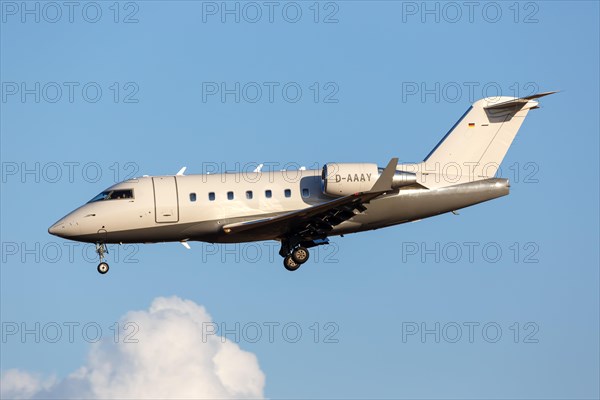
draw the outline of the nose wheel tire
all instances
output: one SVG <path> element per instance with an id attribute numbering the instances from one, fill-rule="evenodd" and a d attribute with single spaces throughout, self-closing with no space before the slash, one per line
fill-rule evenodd
<path id="1" fill-rule="evenodd" d="M 299 246 L 301 247 L 298 247 L 292 251 L 291 255 L 294 261 L 298 264 L 302 264 L 306 262 L 309 258 L 309 251 L 305 247 Z"/>
<path id="2" fill-rule="evenodd" d="M 284 267 L 289 271 L 293 271 L 297 270 L 300 266 L 300 264 L 295 262 L 292 256 L 293 255 L 287 255 L 284 259 Z"/>
<path id="3" fill-rule="evenodd" d="M 97 269 L 100 274 L 106 274 L 109 270 L 109 265 L 105 262 L 101 262 L 100 264 L 99 262 Z"/>

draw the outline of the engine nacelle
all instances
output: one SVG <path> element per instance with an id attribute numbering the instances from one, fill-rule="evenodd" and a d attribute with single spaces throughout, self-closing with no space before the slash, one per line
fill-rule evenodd
<path id="1" fill-rule="evenodd" d="M 322 173 L 323 185 L 323 193 L 332 196 L 343 196 L 361 192 L 369 191 L 373 186 L 383 171 L 383 169 L 372 163 L 329 163 L 324 165 Z M 391 184 L 392 189 L 396 189 L 416 183 L 416 174 L 403 171 L 396 171 Z"/>
<path id="2" fill-rule="evenodd" d="M 323 177 L 323 192 L 328 195 L 335 196 L 342 196 L 370 190 L 377 180 L 379 175 L 379 169 L 377 164 L 367 163 L 329 163 L 323 166 L 322 179 Z"/>

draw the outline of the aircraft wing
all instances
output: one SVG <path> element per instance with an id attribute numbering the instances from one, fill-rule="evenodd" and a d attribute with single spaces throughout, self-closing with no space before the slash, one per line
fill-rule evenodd
<path id="1" fill-rule="evenodd" d="M 324 203 L 303 209 L 283 214 L 275 217 L 230 224 L 223 226 L 223 231 L 228 234 L 253 231 L 260 235 L 268 234 L 277 237 L 285 237 L 294 236 L 305 238 L 325 237 L 334 227 L 366 210 L 364 204 L 392 190 L 392 181 L 398 162 L 398 158 L 393 158 L 389 163 L 371 190 L 346 196 Z"/>

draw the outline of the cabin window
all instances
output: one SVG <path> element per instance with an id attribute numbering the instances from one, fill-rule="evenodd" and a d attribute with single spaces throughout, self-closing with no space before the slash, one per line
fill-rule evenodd
<path id="1" fill-rule="evenodd" d="M 302 191 L 302 196 L 305 198 L 310 197 L 310 192 L 308 188 L 303 188 Z"/>
<path id="2" fill-rule="evenodd" d="M 230 191 L 228 193 L 227 191 L 227 196 L 228 200 L 233 200 L 234 198 L 234 192 Z"/>
<path id="3" fill-rule="evenodd" d="M 253 192 L 251 191 L 246 191 L 246 198 L 250 200 L 253 198 Z"/>
<path id="4" fill-rule="evenodd" d="M 191 202 L 195 202 L 197 198 L 196 193 L 190 193 L 189 196 Z"/>
<path id="5" fill-rule="evenodd" d="M 214 192 L 210 192 L 208 195 L 209 201 L 214 201 L 216 197 Z"/>
<path id="6" fill-rule="evenodd" d="M 99 201 L 109 200 L 124 199 L 133 199 L 134 197 L 133 193 L 133 189 L 123 189 L 119 190 L 109 190 L 102 192 L 89 201 L 88 203 Z"/>
<path id="7" fill-rule="evenodd" d="M 285 189 L 284 194 L 286 198 L 292 197 L 291 196 L 291 190 L 289 189 Z"/>
<path id="8" fill-rule="evenodd" d="M 272 191 L 270 190 L 265 190 L 265 197 L 267 198 L 271 198 L 272 196 Z"/>

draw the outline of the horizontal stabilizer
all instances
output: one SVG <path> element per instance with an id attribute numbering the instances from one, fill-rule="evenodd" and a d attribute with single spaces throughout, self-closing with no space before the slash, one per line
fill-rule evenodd
<path id="1" fill-rule="evenodd" d="M 537 99 L 542 97 L 556 93 L 556 91 L 550 91 L 552 92 L 547 92 L 535 94 L 530 96 L 528 96 L 521 98 L 517 98 L 507 101 L 499 103 L 492 104 L 485 107 L 483 107 L 487 110 L 498 110 L 511 108 L 516 107 L 521 107 L 528 103 L 531 100 Z M 531 108 L 537 108 L 537 105 Z"/>

